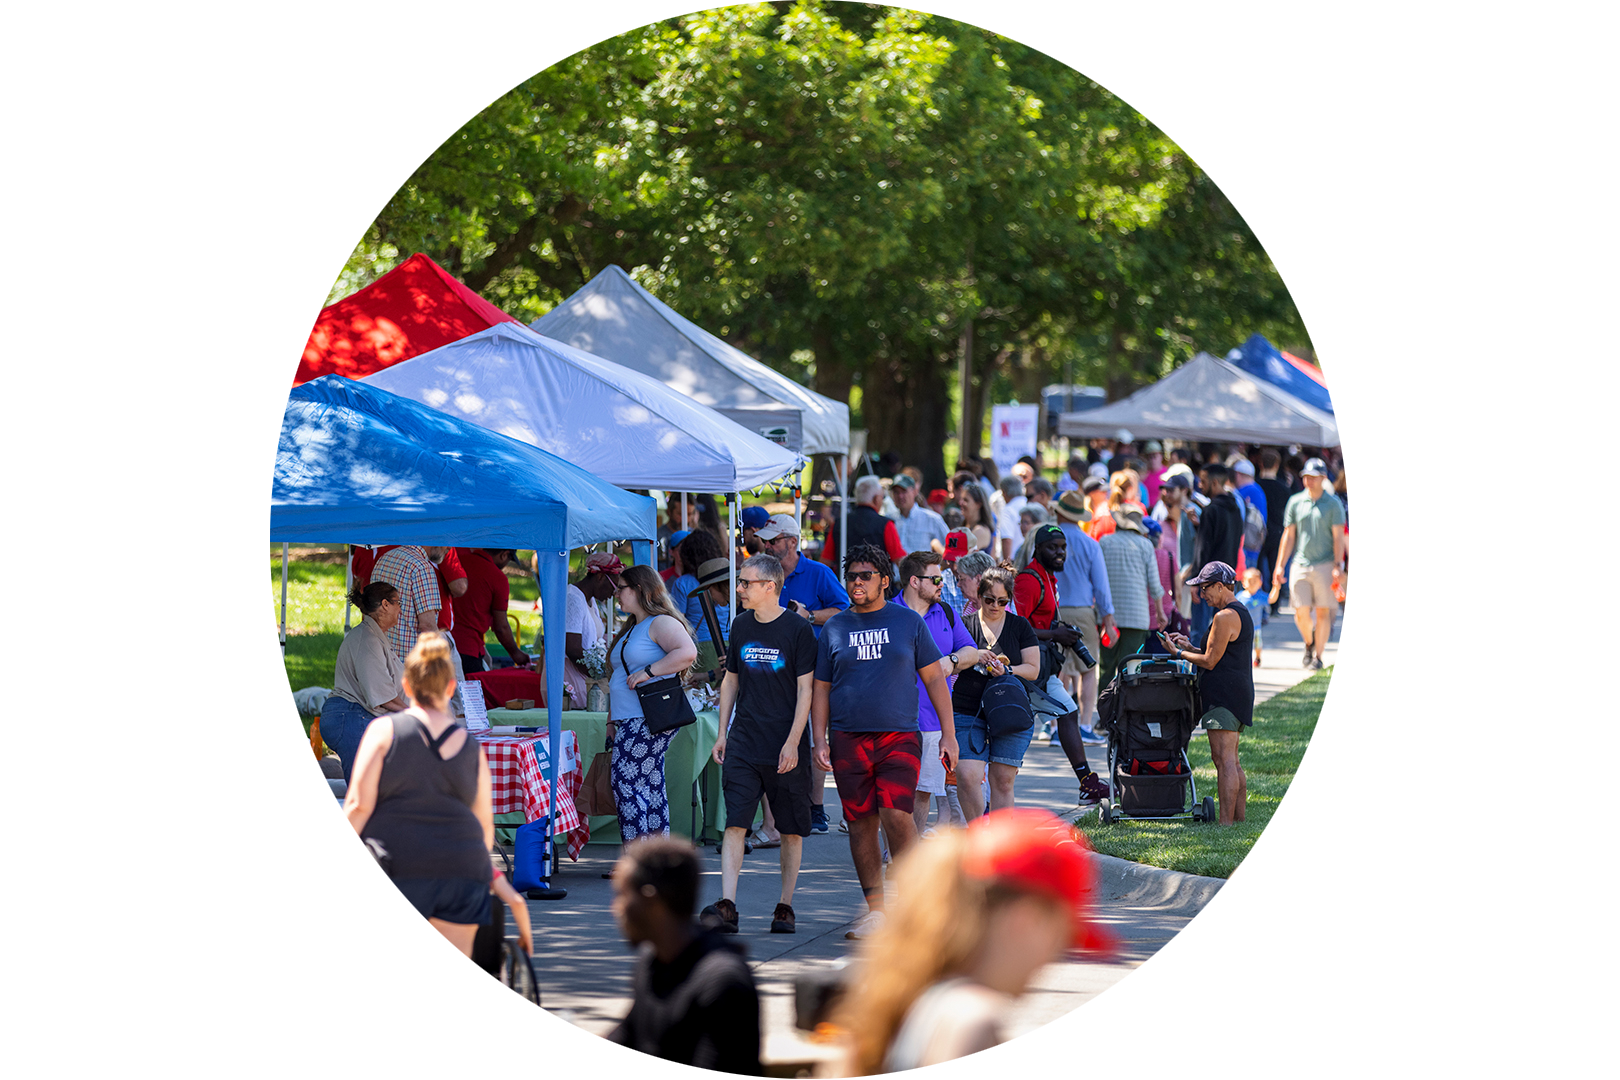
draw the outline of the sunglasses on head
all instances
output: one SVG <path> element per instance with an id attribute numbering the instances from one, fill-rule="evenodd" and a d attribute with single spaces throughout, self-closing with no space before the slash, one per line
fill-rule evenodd
<path id="1" fill-rule="evenodd" d="M 868 582 L 881 576 L 877 571 L 873 570 L 855 571 L 845 571 L 844 578 L 845 582 L 852 581 Z"/>

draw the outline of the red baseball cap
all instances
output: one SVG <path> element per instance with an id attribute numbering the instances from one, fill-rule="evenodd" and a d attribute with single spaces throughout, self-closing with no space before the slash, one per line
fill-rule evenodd
<path id="1" fill-rule="evenodd" d="M 1045 893 L 1059 900 L 1071 910 L 1074 929 L 1072 948 L 1107 953 L 1115 947 L 1113 936 L 1090 917 L 1088 906 L 1096 884 L 1090 849 L 1082 835 L 1051 812 L 1033 808 L 1008 808 L 985 814 L 967 826 L 967 850 L 963 859 L 963 873 L 980 881 L 1001 881 L 1029 891 Z"/>
<path id="2" fill-rule="evenodd" d="M 948 491 L 944 489 L 933 489 L 928 493 L 927 500 L 930 505 L 936 505 L 943 504 L 949 501 L 950 495 Z"/>
<path id="3" fill-rule="evenodd" d="M 943 561 L 948 564 L 953 562 L 968 554 L 971 550 L 971 542 L 966 531 L 953 531 L 948 533 L 944 544 Z"/>

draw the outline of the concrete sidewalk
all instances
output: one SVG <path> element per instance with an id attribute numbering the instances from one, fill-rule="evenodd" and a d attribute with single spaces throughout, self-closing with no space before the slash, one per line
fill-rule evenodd
<path id="1" fill-rule="evenodd" d="M 853 957 L 857 943 L 844 939 L 844 931 L 865 910 L 845 835 L 836 830 L 839 813 L 836 791 L 829 782 L 825 805 L 834 830 L 807 838 L 794 904 L 798 930 L 795 935 L 771 935 L 768 924 L 780 890 L 776 849 L 757 850 L 745 857 L 737 898 L 742 930 L 736 939 L 746 946 L 762 996 L 762 1016 L 766 1059 L 799 1060 L 815 1052 L 794 1033 L 792 1022 L 793 980 L 802 973 L 835 966 Z M 570 891 L 563 901 L 529 903 L 536 944 L 535 964 L 546 1008 L 599 1035 L 612 1028 L 628 1009 L 631 956 L 610 913 L 611 883 L 599 876 L 614 865 L 618 847 L 590 845 L 576 864 L 564 860 L 554 881 Z M 1011 1034 L 1024 1033 L 1074 1009 L 1119 980 L 1152 955 L 1199 912 L 1222 883 L 1099 856 L 1102 885 L 1099 916 L 1121 940 L 1121 954 L 1110 963 L 1067 961 L 1046 967 L 1007 1022 Z M 1016 788 L 1020 805 L 1042 806 L 1065 815 L 1075 812 L 1077 784 L 1059 746 L 1032 744 Z M 1256 671 L 1257 700 L 1263 700 L 1312 674 L 1299 663 L 1303 648 L 1287 607 L 1265 627 L 1265 665 Z M 719 897 L 719 856 L 713 844 L 702 849 L 705 875 L 699 907 Z M 1094 768 L 1104 767 L 1103 746 L 1087 748 Z M 1331 666 L 1336 656 L 1337 627 L 1324 659 Z M 1206 753 L 1195 740 L 1192 754 Z"/>

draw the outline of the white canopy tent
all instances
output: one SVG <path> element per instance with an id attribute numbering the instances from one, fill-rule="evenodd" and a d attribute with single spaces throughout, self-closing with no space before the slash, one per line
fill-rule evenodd
<path id="1" fill-rule="evenodd" d="M 1111 437 L 1123 427 L 1136 437 L 1169 438 L 1197 441 L 1241 442 L 1275 445 L 1335 446 L 1340 442 L 1334 418 L 1267 382 L 1252 377 L 1225 360 L 1201 352 L 1191 360 L 1153 384 L 1120 401 L 1087 411 L 1061 414 L 1058 423 L 1058 434 L 1073 438 Z"/>
<path id="2" fill-rule="evenodd" d="M 840 492 L 840 538 L 847 532 L 846 459 L 850 449 L 849 405 L 816 394 L 680 315 L 633 280 L 622 268 L 610 264 L 595 275 L 586 285 L 530 326 L 535 331 L 648 375 L 749 428 L 806 456 L 832 454 Z M 800 517 L 801 491 L 794 485 L 795 519 Z"/>
<path id="3" fill-rule="evenodd" d="M 734 536 L 739 492 L 775 485 L 796 486 L 804 459 L 648 376 L 512 323 L 501 324 L 369 375 L 364 382 L 547 451 L 623 488 L 726 494 Z M 637 547 L 636 561 L 651 563 L 651 550 Z"/>
<path id="4" fill-rule="evenodd" d="M 501 324 L 367 376 L 364 382 L 548 451 L 619 487 L 727 494 L 792 480 L 803 463 L 798 455 L 750 431 L 647 376 L 514 324 Z"/>

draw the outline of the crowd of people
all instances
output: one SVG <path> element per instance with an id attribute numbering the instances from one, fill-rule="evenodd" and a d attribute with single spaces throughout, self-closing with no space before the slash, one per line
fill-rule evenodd
<path id="1" fill-rule="evenodd" d="M 1050 813 L 1017 807 L 1016 779 L 1034 742 L 1057 742 L 1075 776 L 1079 806 L 1096 805 L 1110 790 L 1089 763 L 1099 693 L 1133 652 L 1168 653 L 1199 668 L 1222 825 L 1244 820 L 1246 789 L 1237 743 L 1253 712 L 1253 667 L 1262 663 L 1262 629 L 1288 587 L 1308 666 L 1319 666 L 1345 583 L 1347 552 L 1343 467 L 1270 448 L 1221 455 L 1120 439 L 1074 456 L 1055 485 L 1025 459 L 1000 478 L 991 462 L 963 459 L 946 488 L 923 495 L 917 469 L 856 479 L 846 519 L 825 529 L 819 552 L 800 552 L 804 532 L 795 516 L 749 506 L 735 538 L 722 533 L 713 499 L 672 499 L 661 570 L 592 552 L 567 593 L 565 682 L 581 702 L 591 682 L 606 682 L 612 787 L 625 851 L 614 872 L 614 913 L 628 940 L 640 947 L 633 1007 L 612 1038 L 649 1053 L 721 1071 L 758 1072 L 758 1000 L 747 965 L 727 940 L 748 926 L 736 902 L 745 851 L 779 846 L 780 891 L 768 932 L 796 933 L 793 904 L 805 837 L 830 830 L 823 797 L 831 773 L 864 910 L 845 935 L 863 944 L 867 968 L 842 1013 L 852 1074 L 930 1064 L 995 1043 L 999 1013 L 1039 967 L 1077 943 L 1099 943 L 1087 917 L 1084 842 Z M 513 551 L 395 547 L 355 571 L 360 625 L 344 639 L 321 730 L 342 761 L 350 822 L 421 913 L 464 952 L 493 897 L 518 899 L 488 862 L 492 832 L 488 764 L 455 719 L 452 698 L 464 671 L 490 664 L 483 636 L 492 630 L 515 664 L 530 662 L 507 628 L 504 570 Z M 664 758 L 674 732 L 648 730 L 636 687 L 669 676 L 718 680 L 719 731 L 709 753 L 720 766 L 725 805 L 719 896 L 700 910 L 698 859 L 690 844 L 670 837 Z M 611 630 L 598 605 L 611 598 L 625 618 Z"/>

